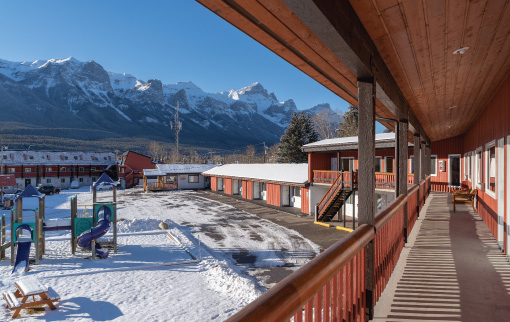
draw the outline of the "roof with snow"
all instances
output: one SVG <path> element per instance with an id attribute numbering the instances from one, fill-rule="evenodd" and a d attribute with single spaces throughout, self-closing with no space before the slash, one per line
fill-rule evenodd
<path id="1" fill-rule="evenodd" d="M 203 172 L 219 166 L 218 164 L 157 164 L 156 167 L 161 171 L 168 173 L 201 173 Z"/>
<path id="2" fill-rule="evenodd" d="M 358 149 L 358 136 L 348 137 L 327 139 L 307 144 L 301 147 L 303 152 L 310 152 L 333 151 L 337 151 Z M 375 135 L 376 148 L 393 148 L 395 143 L 395 133 L 381 133 Z M 414 145 L 410 144 L 408 145 L 412 147 Z"/>
<path id="3" fill-rule="evenodd" d="M 115 183 L 106 173 L 103 173 L 99 179 L 95 182 L 94 182 L 92 186 L 94 190 L 96 189 L 98 185 L 108 185 L 112 186 L 116 185 L 116 181 Z"/>
<path id="4" fill-rule="evenodd" d="M 308 163 L 298 164 L 280 164 L 266 163 L 264 164 L 228 164 L 214 168 L 203 173 L 204 175 L 215 176 L 254 180 L 283 183 L 288 183 L 302 185 L 306 184 L 308 179 Z"/>
<path id="5" fill-rule="evenodd" d="M 91 165 L 106 165 L 115 164 L 115 154 L 106 152 L 66 152 L 44 151 L 14 151 L 8 150 L 3 152 L 3 163 L 5 166 L 14 165 Z"/>
<path id="6" fill-rule="evenodd" d="M 45 196 L 42 194 L 41 194 L 30 184 L 16 197 L 16 201 L 23 198 L 35 197 L 39 199 L 41 199 Z"/>

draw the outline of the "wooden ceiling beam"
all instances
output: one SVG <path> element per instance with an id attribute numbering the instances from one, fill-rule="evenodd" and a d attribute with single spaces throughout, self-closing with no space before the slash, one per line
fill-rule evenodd
<path id="1" fill-rule="evenodd" d="M 348 0 L 282 0 L 303 22 L 307 27 L 319 37 L 351 71 L 357 78 L 374 77 L 377 83 L 376 96 L 397 119 L 409 118 L 408 115 L 411 111 L 410 128 L 413 133 L 419 133 L 429 143 L 430 139 L 419 122 L 383 60 L 376 47 Z"/>

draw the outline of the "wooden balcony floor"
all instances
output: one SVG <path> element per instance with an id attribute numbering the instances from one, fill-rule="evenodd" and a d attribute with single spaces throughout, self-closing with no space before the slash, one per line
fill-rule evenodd
<path id="1" fill-rule="evenodd" d="M 451 203 L 451 194 L 443 193 L 431 193 L 403 251 L 394 273 L 375 309 L 375 317 L 373 321 L 484 321 L 510 321 L 510 265 L 499 248 L 497 242 L 478 214 L 474 213 L 469 206 L 460 205 L 454 214 Z"/>

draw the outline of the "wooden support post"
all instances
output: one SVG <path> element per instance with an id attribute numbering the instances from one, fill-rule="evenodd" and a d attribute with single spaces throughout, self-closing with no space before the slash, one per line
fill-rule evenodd
<path id="1" fill-rule="evenodd" d="M 359 126 L 358 161 L 358 189 L 359 193 L 358 212 L 358 221 L 359 225 L 366 224 L 373 226 L 376 206 L 375 201 L 375 83 L 373 78 L 367 79 L 358 79 L 358 122 Z M 372 240 L 366 247 L 366 262 L 365 277 L 367 320 L 373 319 L 374 303 L 373 299 L 374 295 L 374 243 Z"/>
<path id="2" fill-rule="evenodd" d="M 42 255 L 45 254 L 45 235 L 43 229 L 43 223 L 45 219 L 45 196 L 43 196 L 43 197 L 39 202 L 39 209 L 40 223 L 41 243 L 41 251 L 40 255 L 42 259 Z"/>
<path id="3" fill-rule="evenodd" d="M 318 204 L 316 204 L 315 207 L 315 217 L 314 221 L 318 222 L 316 221 L 318 221 L 318 217 L 319 213 Z"/>
<path id="4" fill-rule="evenodd" d="M 14 223 L 16 222 L 17 216 L 17 210 L 14 211 L 11 209 L 11 254 L 11 258 L 10 256 L 11 262 L 11 266 L 14 266 L 15 260 L 14 255 L 15 257 L 15 245 L 14 238 L 15 234 Z M 17 209 L 18 203 L 17 201 L 16 204 L 16 209 Z"/>
<path id="5" fill-rule="evenodd" d="M 354 230 L 356 229 L 355 225 L 356 217 L 355 218 L 356 210 L 356 200 L 354 188 L 353 187 L 352 200 L 353 209 L 352 212 L 352 229 Z"/>
<path id="6" fill-rule="evenodd" d="M 75 220 L 77 216 L 77 196 L 74 196 L 71 200 L 71 242 L 72 254 L 75 255 L 76 251 L 76 246 L 75 227 Z"/>
<path id="7" fill-rule="evenodd" d="M 428 172 L 427 170 L 427 175 L 430 175 L 431 173 L 431 147 L 428 143 L 426 146 L 427 165 L 428 167 L 427 166 Z M 427 187 L 428 191 L 428 193 L 430 193 L 431 185 L 430 183 Z"/>
<path id="8" fill-rule="evenodd" d="M 407 120 L 400 120 L 397 125 L 398 131 L 396 146 L 398 146 L 398 153 L 396 161 L 396 182 L 397 193 L 396 197 L 399 197 L 401 195 L 407 195 L 408 185 L 407 187 L 408 159 L 408 140 L 407 136 L 408 130 L 408 124 Z M 407 242 L 408 231 L 407 226 L 407 221 L 408 216 L 407 209 L 407 202 L 403 209 L 404 209 L 404 241 Z"/>
<path id="9" fill-rule="evenodd" d="M 417 217 L 419 217 L 420 207 L 419 197 L 421 193 L 419 189 L 420 181 L 421 167 L 420 169 L 421 163 L 420 158 L 420 135 L 418 134 L 414 134 L 414 143 L 413 152 L 414 156 L 413 160 L 414 176 L 414 184 L 418 186 L 418 190 L 417 194 L 418 198 L 417 203 Z"/>
<path id="10" fill-rule="evenodd" d="M 420 177 L 419 182 L 423 181 L 425 179 L 426 175 L 426 156 L 425 145 L 425 141 L 421 141 L 420 144 Z"/>
<path id="11" fill-rule="evenodd" d="M 113 186 L 112 190 L 113 192 L 113 200 L 114 206 L 113 217 L 114 215 L 113 222 L 113 240 L 114 246 L 113 244 L 114 249 L 114 253 L 117 253 L 117 203 L 116 190 L 116 186 Z"/>
<path id="12" fill-rule="evenodd" d="M 2 228 L 1 229 L 1 235 L 2 233 L 1 240 L 1 244 L 2 246 L 5 245 L 5 241 L 6 239 L 5 235 L 6 231 L 6 227 L 5 229 L 6 223 L 5 214 L 2 214 L 1 221 Z M 5 249 L 2 249 L 1 253 L 0 254 L 0 259 L 5 259 Z M 12 244 L 11 242 L 11 246 L 12 248 Z"/>
<path id="13" fill-rule="evenodd" d="M 92 209 L 93 219 L 93 223 L 92 227 L 95 227 L 97 222 L 96 221 L 95 207 L 97 200 L 97 192 L 95 188 L 93 188 L 93 205 Z M 96 258 L 96 252 L 95 245 L 96 243 L 94 239 L 93 238 L 91 242 L 92 260 L 95 260 Z"/>
<path id="14" fill-rule="evenodd" d="M 33 233 L 35 238 L 35 264 L 37 265 L 39 264 L 40 254 L 40 245 L 41 247 L 40 240 L 40 233 L 39 229 L 40 229 L 39 215 L 39 211 L 38 208 L 35 212 L 35 228 Z"/>

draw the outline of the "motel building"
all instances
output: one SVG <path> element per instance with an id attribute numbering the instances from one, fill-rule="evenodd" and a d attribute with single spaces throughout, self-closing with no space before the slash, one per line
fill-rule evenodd
<path id="1" fill-rule="evenodd" d="M 104 171 L 108 170 L 115 165 L 115 153 L 93 152 L 67 152 L 45 151 L 25 151 L 5 150 L 0 157 L 2 160 L 3 174 L 11 174 L 15 176 L 17 186 L 22 189 L 30 185 L 36 186 L 40 184 L 47 184 L 62 188 L 68 188 L 74 180 L 79 182 L 80 186 L 87 185 L 91 185 L 95 180 L 99 178 Z"/>
<path id="2" fill-rule="evenodd" d="M 214 168 L 203 173 L 204 176 L 210 177 L 211 186 L 211 190 L 221 192 L 230 195 L 237 195 L 249 200 L 263 200 L 269 205 L 281 207 L 292 207 L 300 209 L 304 213 L 309 214 L 309 187 L 307 175 L 307 164 L 266 164 L 228 164 Z"/>
<path id="3" fill-rule="evenodd" d="M 210 183 L 209 178 L 203 175 L 202 173 L 218 166 L 215 164 L 156 164 L 156 169 L 143 169 L 143 187 L 145 192 L 154 191 L 189 190 L 187 189 L 204 189 L 210 187 Z"/>
<path id="4" fill-rule="evenodd" d="M 377 317 L 377 321 L 508 321 L 510 314 L 510 265 L 507 261 L 510 250 L 510 74 L 510 3 L 503 0 L 438 0 L 434 1 L 358 0 L 310 0 L 290 1 L 196 0 L 201 4 L 358 109 L 359 136 L 356 145 L 338 140 L 330 146 L 324 142 L 302 148 L 309 154 L 308 174 L 300 188 L 311 192 L 323 184 L 322 214 L 330 217 L 336 213 L 339 200 L 345 200 L 348 189 L 355 189 L 358 228 L 232 316 L 228 321 L 368 321 Z M 376 120 L 394 132 L 393 151 L 383 152 L 375 132 Z M 395 198 L 378 211 L 378 189 L 394 189 Z M 223 189 L 234 189 L 233 180 L 246 181 L 250 180 L 226 173 L 223 180 L 217 178 Z M 281 195 L 281 181 L 278 188 L 266 189 L 267 194 Z M 308 210 L 315 203 L 315 199 L 309 200 Z"/>

